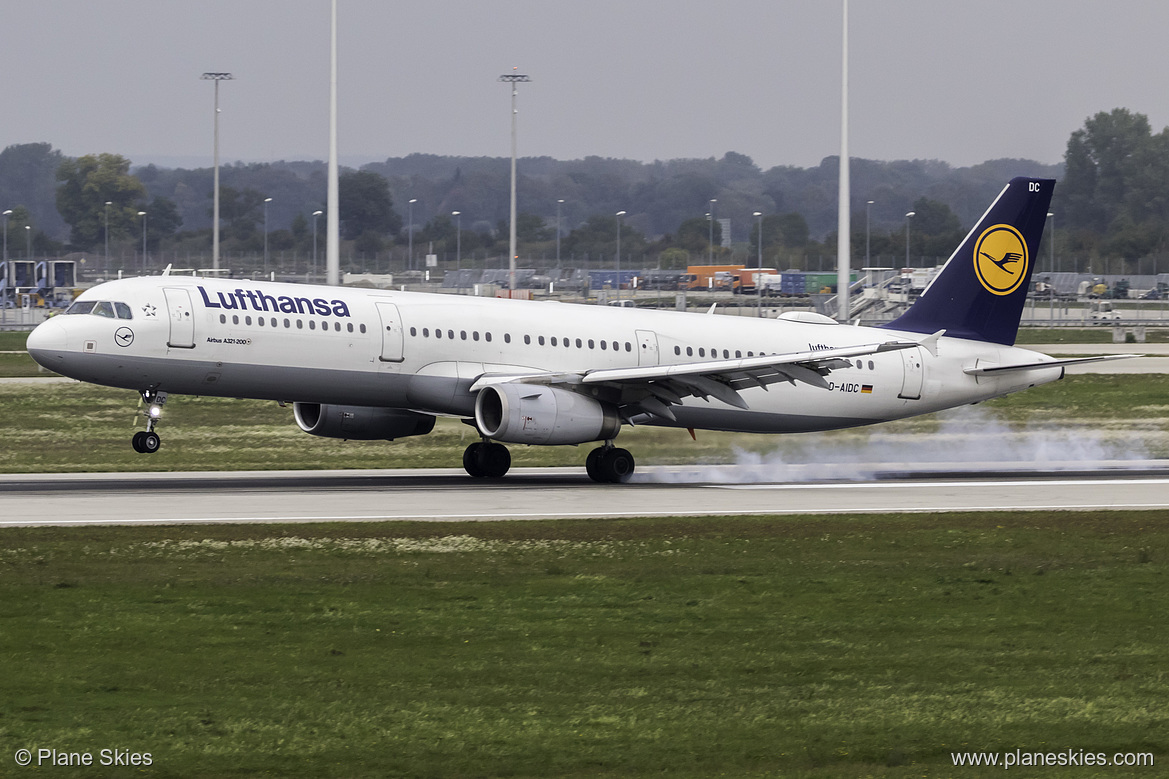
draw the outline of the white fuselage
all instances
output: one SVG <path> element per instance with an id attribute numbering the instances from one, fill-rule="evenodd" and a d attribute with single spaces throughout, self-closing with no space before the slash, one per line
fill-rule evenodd
<path id="1" fill-rule="evenodd" d="M 55 316 L 30 335 L 28 347 L 42 364 L 64 375 L 95 383 L 134 390 L 395 408 L 471 417 L 475 405 L 471 385 L 485 375 L 542 372 L 582 373 L 597 369 L 685 363 L 883 343 L 892 340 L 926 341 L 922 334 L 835 324 L 347 288 L 166 276 L 111 281 L 84 292 L 77 300 L 125 304 L 86 314 Z M 687 427 L 772 433 L 830 429 L 879 422 L 976 402 L 1061 378 L 1061 367 L 973 376 L 964 369 L 1043 360 L 1044 356 L 1023 349 L 943 336 L 931 345 L 858 357 L 827 375 L 828 389 L 797 382 L 741 390 L 746 411 L 713 399 L 688 398 L 674 409 L 676 421 L 657 417 L 638 421 Z"/>

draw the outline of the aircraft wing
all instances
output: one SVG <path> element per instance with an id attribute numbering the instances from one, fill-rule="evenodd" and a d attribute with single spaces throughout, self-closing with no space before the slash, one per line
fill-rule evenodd
<path id="1" fill-rule="evenodd" d="M 628 416 L 643 412 L 675 420 L 669 406 L 681 403 L 685 397 L 714 398 L 740 409 L 749 408 L 738 391 L 752 387 L 766 388 L 777 382 L 801 382 L 824 389 L 829 387 L 824 377 L 835 369 L 847 367 L 846 359 L 916 347 L 922 344 L 912 341 L 890 341 L 882 343 L 821 350 L 676 364 L 604 369 L 575 373 L 541 373 L 506 375 L 484 375 L 470 387 L 475 391 L 487 385 L 512 382 L 553 385 L 560 384 L 577 391 L 590 387 L 607 390 Z"/>

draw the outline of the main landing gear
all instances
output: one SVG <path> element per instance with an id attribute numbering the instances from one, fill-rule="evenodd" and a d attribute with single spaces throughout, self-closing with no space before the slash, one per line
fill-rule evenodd
<path id="1" fill-rule="evenodd" d="M 591 451 L 586 460 L 586 471 L 594 482 L 615 484 L 628 482 L 635 469 L 635 460 L 628 450 L 616 447 L 610 442 Z M 463 457 L 463 466 L 469 475 L 476 478 L 502 478 L 508 471 L 511 464 L 510 453 L 504 445 L 486 440 L 471 443 L 465 450 Z"/>
<path id="2" fill-rule="evenodd" d="M 609 440 L 605 445 L 592 450 L 586 458 L 586 471 L 591 479 L 599 483 L 625 483 L 630 479 L 635 469 L 635 461 L 632 455 L 628 450 L 614 446 Z"/>
<path id="3" fill-rule="evenodd" d="M 501 444 L 485 440 L 470 444 L 466 449 L 463 456 L 463 465 L 468 474 L 476 478 L 500 478 L 506 474 L 511 464 L 511 458 L 508 449 Z"/>
<path id="4" fill-rule="evenodd" d="M 142 403 L 146 408 L 146 430 L 135 433 L 132 439 L 132 446 L 137 453 L 152 454 L 158 451 L 161 445 L 161 439 L 154 429 L 161 414 L 161 410 L 167 399 L 166 393 L 149 390 L 141 391 Z"/>

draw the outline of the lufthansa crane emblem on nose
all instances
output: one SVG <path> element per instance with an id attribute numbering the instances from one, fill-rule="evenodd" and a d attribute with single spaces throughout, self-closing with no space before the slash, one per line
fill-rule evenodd
<path id="1" fill-rule="evenodd" d="M 117 345 L 121 347 L 127 347 L 132 344 L 134 337 L 133 331 L 128 327 L 122 327 L 118 328 L 115 332 L 114 339 Z"/>

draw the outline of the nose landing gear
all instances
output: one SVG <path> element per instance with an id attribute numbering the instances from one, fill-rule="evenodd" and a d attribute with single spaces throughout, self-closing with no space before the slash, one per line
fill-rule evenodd
<path id="1" fill-rule="evenodd" d="M 152 454 L 158 451 L 161 445 L 161 439 L 154 429 L 161 415 L 161 411 L 167 400 L 167 393 L 144 389 L 141 393 L 141 400 L 140 407 L 146 406 L 146 430 L 135 433 L 132 439 L 132 446 L 137 453 Z"/>

